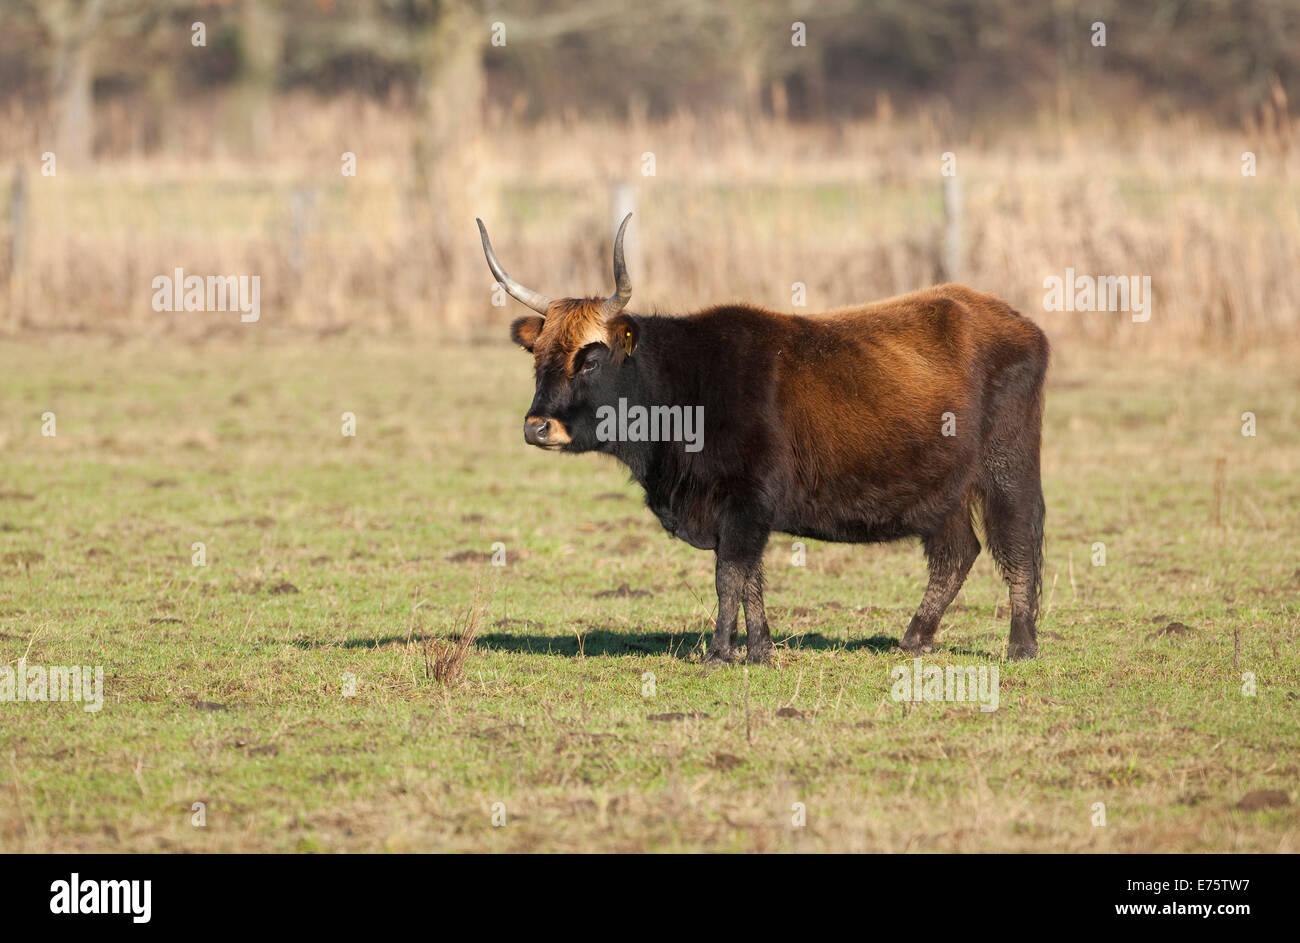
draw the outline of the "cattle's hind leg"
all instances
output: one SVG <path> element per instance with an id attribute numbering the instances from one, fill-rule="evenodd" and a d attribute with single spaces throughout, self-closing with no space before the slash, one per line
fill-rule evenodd
<path id="1" fill-rule="evenodd" d="M 900 644 L 903 650 L 914 654 L 933 651 L 934 638 L 943 614 L 960 589 L 970 568 L 980 551 L 980 545 L 972 526 L 969 506 L 964 503 L 945 519 L 937 531 L 922 540 L 928 561 L 930 576 L 926 592 Z"/>
<path id="2" fill-rule="evenodd" d="M 1035 477 L 1026 477 L 1020 490 L 1010 497 L 995 493 L 985 497 L 985 530 L 989 547 L 1009 586 L 1011 621 L 1007 655 L 1010 660 L 1033 658 L 1038 651 L 1036 623 L 1041 582 L 1044 506 L 1041 490 Z"/>

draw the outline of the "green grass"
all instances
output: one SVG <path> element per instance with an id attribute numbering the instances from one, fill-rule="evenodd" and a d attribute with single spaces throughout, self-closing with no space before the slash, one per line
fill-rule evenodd
<path id="1" fill-rule="evenodd" d="M 0 356 L 0 663 L 104 666 L 105 704 L 98 714 L 74 704 L 0 703 L 0 851 L 470 850 L 1295 851 L 1300 816 L 1294 803 L 1250 812 L 1236 805 L 1256 789 L 1295 794 L 1300 743 L 1300 658 L 1297 654 L 1300 406 L 1293 356 L 1220 366 L 1210 359 L 1147 362 L 1058 351 L 1049 397 L 1045 459 L 1049 538 L 1039 659 L 1005 664 L 1005 587 L 983 555 L 945 620 L 933 664 L 1000 665 L 1000 708 L 893 702 L 890 669 L 907 661 L 894 646 L 923 590 L 925 567 L 915 542 L 866 547 L 808 543 L 805 567 L 792 566 L 791 539 L 775 537 L 768 552 L 769 608 L 781 650 L 774 667 L 707 669 L 699 663 L 713 611 L 712 556 L 667 538 L 619 467 L 600 456 L 552 456 L 524 447 L 518 427 L 532 390 L 529 358 L 507 347 L 390 345 L 349 341 L 190 346 L 7 340 Z M 479 600 L 483 632 L 455 685 L 426 676 L 426 649 L 455 630 Z M 1240 436 L 1242 411 L 1257 413 L 1258 436 Z M 340 435 L 342 412 L 357 413 L 357 437 Z M 57 437 L 39 434 L 46 409 L 57 414 Z M 191 565 L 193 542 L 206 543 L 207 567 Z M 191 826 L 192 803 L 206 803 L 206 827 Z M 806 805 L 807 827 L 791 826 L 793 803 Z M 493 543 L 505 544 L 506 566 L 489 565 Z M 1257 675 L 1257 696 L 1242 696 L 1245 671 Z M 1106 543 L 1106 566 L 1092 566 L 1094 542 Z M 1184 635 L 1154 635 L 1171 621 L 1190 627 Z M 1216 523 L 1216 460 L 1225 462 Z M 1106 826 L 1091 824 L 1096 802 L 1106 805 Z M 508 824 L 492 827 L 498 801 Z"/>

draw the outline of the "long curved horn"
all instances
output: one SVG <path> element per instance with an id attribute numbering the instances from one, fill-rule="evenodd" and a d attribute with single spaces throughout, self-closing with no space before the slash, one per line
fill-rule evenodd
<path id="1" fill-rule="evenodd" d="M 614 244 L 613 262 L 615 279 L 617 287 L 615 292 L 602 305 L 602 314 L 606 320 L 619 314 L 628 303 L 632 292 L 632 284 L 626 265 L 623 246 L 625 229 L 633 214 L 629 212 L 620 225 Z"/>
<path id="2" fill-rule="evenodd" d="M 486 258 L 493 275 L 511 296 L 544 317 L 551 302 L 550 298 L 524 286 L 510 277 L 500 265 L 491 246 L 489 238 L 481 219 L 475 219 L 480 230 L 482 243 Z"/>

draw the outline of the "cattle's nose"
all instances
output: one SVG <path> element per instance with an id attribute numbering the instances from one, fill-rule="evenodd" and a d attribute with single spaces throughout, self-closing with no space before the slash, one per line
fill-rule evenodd
<path id="1" fill-rule="evenodd" d="M 528 444 L 538 446 L 545 446 L 548 442 L 550 435 L 550 419 L 529 419 L 524 421 L 524 434 L 525 440 Z"/>

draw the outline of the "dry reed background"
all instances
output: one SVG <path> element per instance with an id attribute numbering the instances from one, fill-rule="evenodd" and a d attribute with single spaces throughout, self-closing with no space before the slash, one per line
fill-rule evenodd
<path id="1" fill-rule="evenodd" d="M 248 330 L 234 315 L 153 312 L 151 279 L 181 266 L 187 274 L 260 274 L 263 330 L 403 332 L 500 337 L 512 311 L 495 308 L 472 217 L 483 216 L 511 273 L 553 296 L 607 291 L 613 191 L 622 184 L 635 190 L 634 308 L 678 311 L 740 298 L 792 312 L 792 283 L 807 284 L 807 312 L 888 296 L 944 280 L 941 154 L 955 153 L 965 207 L 963 281 L 1004 296 L 1059 338 L 1105 344 L 1244 347 L 1295 343 L 1300 325 L 1296 270 L 1300 244 L 1300 162 L 1287 118 L 1233 132 L 1194 119 L 1110 118 L 1090 126 L 1060 124 L 1046 114 L 1013 128 L 991 127 L 957 141 L 942 110 L 837 124 L 805 124 L 727 115 L 618 123 L 568 118 L 525 124 L 494 108 L 452 161 L 421 167 L 412 158 L 418 122 L 403 109 L 345 95 L 327 101 L 300 93 L 277 100 L 268 151 L 256 160 L 222 154 L 220 103 L 179 113 L 165 152 L 139 157 L 140 117 L 118 108 L 97 117 L 99 160 L 40 175 L 38 122 L 12 102 L 0 120 L 5 185 L 0 201 L 0 322 L 7 331 L 85 330 L 195 337 Z M 1044 313 L 1042 280 L 1068 267 L 1082 273 L 1152 276 L 1155 314 L 1147 324 L 1132 325 L 1127 314 Z M 436 172 L 449 205 L 435 213 L 423 196 Z M 464 234 L 440 253 L 436 226 Z M 357 176 L 339 172 L 344 151 L 357 154 Z M 1257 154 L 1258 176 L 1242 176 L 1244 151 Z M 654 176 L 642 175 L 646 152 L 654 155 Z"/>

